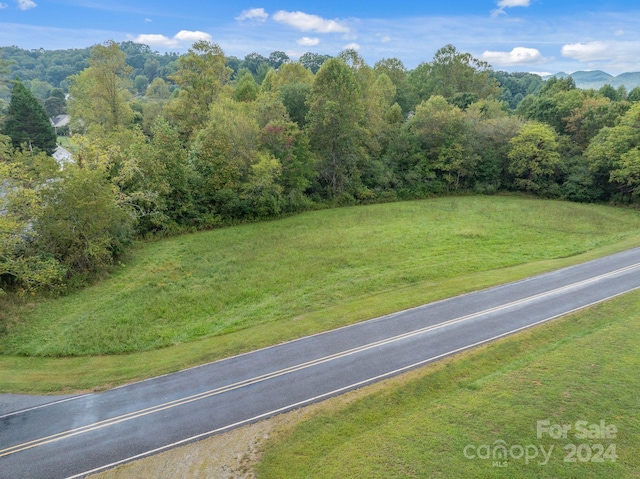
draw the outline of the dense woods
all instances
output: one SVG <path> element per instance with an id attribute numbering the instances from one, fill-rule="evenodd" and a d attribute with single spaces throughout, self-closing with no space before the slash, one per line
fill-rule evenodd
<path id="1" fill-rule="evenodd" d="M 0 290 L 25 291 L 56 288 L 82 279 L 114 263 L 134 238 L 170 234 L 268 218 L 312 208 L 470 192 L 489 194 L 507 190 L 583 202 L 638 203 L 640 186 L 640 91 L 606 86 L 598 90 L 579 90 L 571 78 L 543 80 L 533 74 L 494 72 L 488 64 L 447 44 L 430 60 L 409 71 L 398 58 L 388 58 L 369 66 L 355 50 L 344 51 L 336 58 L 310 53 L 293 62 L 281 51 L 265 57 L 254 52 L 241 59 L 226 56 L 218 45 L 200 40 L 185 55 L 157 54 L 142 44 L 105 42 L 90 49 L 49 52 L 2 48 L 0 167 Z M 75 162 L 60 170 L 52 156 L 52 128 L 41 119 L 69 113 Z"/>

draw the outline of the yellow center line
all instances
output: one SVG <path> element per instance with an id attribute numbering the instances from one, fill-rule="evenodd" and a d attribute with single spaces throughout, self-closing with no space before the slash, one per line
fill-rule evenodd
<path id="1" fill-rule="evenodd" d="M 422 328 L 370 343 L 364 345 L 285 368 L 231 384 L 196 394 L 93 423 L 0 450 L 0 457 L 11 455 L 22 451 L 103 428 L 204 399 L 305 369 L 396 342 L 451 325 L 510 308 L 592 283 L 607 278 L 627 272 L 640 267 L 640 262 L 636 264 L 578 282 L 514 301 L 505 304 Z"/>

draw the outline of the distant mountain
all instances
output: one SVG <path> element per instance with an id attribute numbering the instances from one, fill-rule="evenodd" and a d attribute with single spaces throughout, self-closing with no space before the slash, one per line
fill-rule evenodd
<path id="1" fill-rule="evenodd" d="M 562 72 L 543 77 L 546 80 L 552 77 L 563 78 L 570 76 L 574 79 L 577 87 L 583 89 L 598 89 L 607 84 L 615 88 L 623 85 L 629 91 L 636 87 L 640 87 L 640 72 L 635 72 L 623 73 L 617 76 L 613 76 L 605 72 L 598 70 L 593 71 L 579 71 L 569 74 Z"/>

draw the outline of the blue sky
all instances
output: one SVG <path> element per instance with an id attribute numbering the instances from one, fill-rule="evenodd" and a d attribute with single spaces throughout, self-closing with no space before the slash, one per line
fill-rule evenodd
<path id="1" fill-rule="evenodd" d="M 370 65 L 383 58 L 398 57 L 410 69 L 425 61 L 431 61 L 438 48 L 450 43 L 501 70 L 550 73 L 600 69 L 613 74 L 640 70 L 640 6 L 636 0 L 463 0 L 392 2 L 353 0 L 316 0 L 303 2 L 255 0 L 245 1 L 141 0 L 0 0 L 0 46 L 16 45 L 28 49 L 55 49 L 82 48 L 109 40 L 121 41 L 132 40 L 147 44 L 154 50 L 184 52 L 195 40 L 206 39 L 219 44 L 227 55 L 242 57 L 253 51 L 266 55 L 275 50 L 285 51 L 294 60 L 307 51 L 335 55 L 345 48 L 356 48 Z"/>

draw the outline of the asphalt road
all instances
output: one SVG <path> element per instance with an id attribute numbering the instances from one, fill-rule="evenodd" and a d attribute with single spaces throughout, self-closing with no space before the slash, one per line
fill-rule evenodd
<path id="1" fill-rule="evenodd" d="M 4 414 L 0 418 L 0 478 L 78 478 L 141 457 L 237 427 L 347 391 L 499 338 L 635 289 L 640 288 L 640 252 L 640 248 L 525 280 L 457 297 L 172 374 L 124 386 L 105 392 L 80 396 Z"/>

